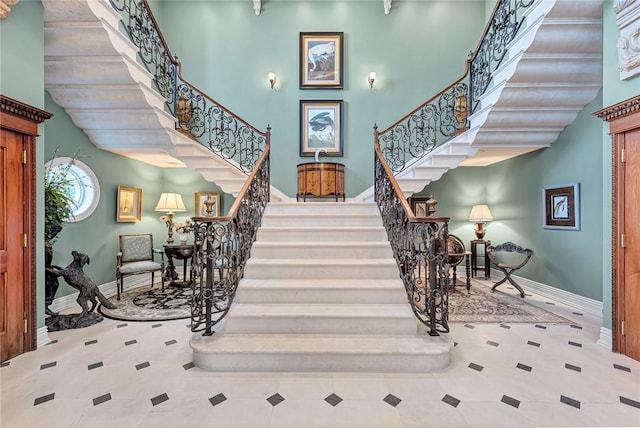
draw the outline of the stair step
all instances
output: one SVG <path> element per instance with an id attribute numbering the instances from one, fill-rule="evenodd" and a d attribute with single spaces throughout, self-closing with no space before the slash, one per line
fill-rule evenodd
<path id="1" fill-rule="evenodd" d="M 259 259 L 249 258 L 245 266 L 244 278 L 250 279 L 255 278 L 270 279 L 283 278 L 320 278 L 324 279 L 343 278 L 358 278 L 397 279 L 399 275 L 397 264 L 393 258 L 377 259 L 354 259 L 350 260 L 334 259 L 320 259 L 312 261 L 301 259 Z"/>
<path id="2" fill-rule="evenodd" d="M 300 215 L 313 214 L 311 215 L 322 214 L 326 214 L 330 213 L 338 215 L 349 214 L 375 214 L 380 215 L 378 207 L 375 203 L 367 202 L 315 202 L 312 201 L 308 202 L 282 202 L 269 204 L 265 212 L 265 216 L 272 214 L 289 214 L 294 213 Z"/>
<path id="3" fill-rule="evenodd" d="M 383 241 L 387 242 L 387 235 L 384 227 L 340 227 L 322 228 L 300 227 L 260 227 L 257 232 L 257 240 L 274 241 L 272 240 L 291 241 L 373 241 Z"/>
<path id="4" fill-rule="evenodd" d="M 338 223 L 341 227 L 350 226 L 375 226 L 382 227 L 382 220 L 379 213 L 368 214 L 366 213 L 334 213 L 329 212 L 325 213 L 304 213 L 306 215 L 282 213 L 265 213 L 262 219 L 262 225 L 266 227 L 282 227 L 294 224 L 299 227 L 330 227 Z"/>
<path id="5" fill-rule="evenodd" d="M 237 335 L 224 333 L 206 337 L 199 334 L 193 335 L 189 344 L 193 350 L 195 364 L 201 369 L 219 372 L 237 371 L 243 372 L 351 372 L 400 373 L 422 373 L 433 372 L 445 369 L 450 364 L 450 352 L 452 345 L 447 337 L 431 337 L 427 335 L 341 335 L 249 334 Z"/>
<path id="6" fill-rule="evenodd" d="M 236 303 L 231 309 L 230 314 L 226 319 L 225 327 L 226 333 L 244 334 L 251 333 L 274 334 L 372 334 L 417 334 L 418 323 L 407 304 L 253 304 Z"/>
<path id="7" fill-rule="evenodd" d="M 319 241 L 309 241 L 305 242 L 293 241 L 263 241 L 257 240 L 253 245 L 251 251 L 251 257 L 258 259 L 289 259 L 302 258 L 309 260 L 335 258 L 343 259 L 356 258 L 389 258 L 393 255 L 392 250 L 388 242 L 382 241 L 347 241 L 341 242 Z"/>
<path id="8" fill-rule="evenodd" d="M 356 279 L 250 279 L 244 278 L 236 293 L 236 302 L 241 303 L 311 303 L 325 304 L 329 303 L 342 304 L 353 304 L 357 303 L 368 304 L 376 303 L 399 304 L 407 304 L 407 297 L 402 280 Z"/>

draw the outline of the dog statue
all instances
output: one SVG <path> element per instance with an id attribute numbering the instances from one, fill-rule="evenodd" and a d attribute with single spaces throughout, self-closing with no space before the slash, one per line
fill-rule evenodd
<path id="1" fill-rule="evenodd" d="M 90 259 L 88 255 L 75 251 L 72 251 L 73 261 L 64 269 L 54 271 L 56 276 L 62 276 L 68 284 L 80 292 L 76 302 L 82 307 L 82 313 L 78 315 L 78 319 L 83 317 L 89 313 L 93 312 L 97 304 L 96 297 L 101 304 L 110 309 L 114 309 L 117 307 L 107 299 L 99 290 L 97 286 L 83 271 L 83 266 L 90 263 Z M 89 310 L 88 304 L 89 301 L 93 304 Z"/>

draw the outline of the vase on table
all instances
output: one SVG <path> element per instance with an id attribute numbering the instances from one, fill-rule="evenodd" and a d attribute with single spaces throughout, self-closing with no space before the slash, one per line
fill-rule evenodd
<path id="1" fill-rule="evenodd" d="M 181 245 L 186 245 L 189 235 L 188 233 L 178 233 L 178 235 L 179 241 Z"/>

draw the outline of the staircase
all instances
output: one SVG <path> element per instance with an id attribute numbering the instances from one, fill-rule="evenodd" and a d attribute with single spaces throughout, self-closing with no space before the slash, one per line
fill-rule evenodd
<path id="1" fill-rule="evenodd" d="M 578 113 L 596 96 L 602 85 L 602 0 L 544 0 L 528 10 L 525 24 L 508 48 L 508 55 L 494 75 L 492 85 L 480 99 L 480 107 L 469 118 L 469 130 L 453 138 L 397 175 L 396 179 L 407 197 L 421 190 L 430 183 L 439 179 L 445 172 L 458 166 L 485 166 L 526 153 L 551 146 L 565 127 L 575 120 Z M 364 200 L 370 198 L 373 193 L 372 187 L 359 196 Z"/>
<path id="2" fill-rule="evenodd" d="M 165 111 L 165 99 L 154 89 L 152 75 L 135 60 L 139 49 L 119 29 L 121 17 L 106 0 L 43 0 L 45 27 L 45 88 L 57 104 L 64 108 L 76 125 L 81 128 L 98 148 L 161 167 L 187 167 L 200 173 L 206 180 L 214 182 L 225 192 L 237 196 L 247 178 L 234 161 L 224 159 L 200 144 L 175 130 L 176 119 Z M 273 194 L 281 194 L 275 188 Z"/>
<path id="3" fill-rule="evenodd" d="M 407 301 L 407 297 L 376 205 L 372 203 L 309 202 L 305 203 L 269 203 L 238 289 L 235 302 L 225 320 L 224 331 L 210 336 L 194 335 L 191 341 L 196 365 L 204 370 L 217 371 L 258 371 L 405 372 L 429 372 L 446 368 L 449 364 L 451 344 L 446 337 L 431 337 L 420 329 Z"/>

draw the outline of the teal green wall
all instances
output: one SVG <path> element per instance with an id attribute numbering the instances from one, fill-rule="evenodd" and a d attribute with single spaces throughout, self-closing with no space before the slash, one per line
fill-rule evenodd
<path id="1" fill-rule="evenodd" d="M 0 21 L 0 93 L 40 109 L 45 109 L 44 94 L 44 28 L 42 24 L 44 15 L 42 4 L 38 1 L 24 1 L 12 6 L 10 18 Z M 46 125 L 40 124 L 38 130 L 40 136 L 37 138 L 35 153 L 37 167 L 36 178 L 36 212 L 43 212 L 43 171 L 40 167 L 44 154 L 45 129 Z M 44 326 L 44 270 L 36 268 L 37 326 Z M 39 216 L 36 220 L 36 248 L 44 248 L 44 221 Z M 44 266 L 44 251 L 36 251 L 36 266 Z"/>
<path id="2" fill-rule="evenodd" d="M 160 25 L 172 52 L 177 54 L 183 65 L 181 76 L 258 128 L 265 129 L 268 123 L 272 126 L 272 184 L 291 197 L 296 193 L 295 164 L 314 160 L 299 157 L 299 99 L 344 99 L 344 157 L 331 159 L 346 164 L 345 184 L 348 197 L 354 197 L 372 185 L 372 166 L 373 126 L 376 122 L 382 130 L 463 75 L 467 53 L 476 46 L 484 26 L 485 4 L 477 1 L 396 2 L 389 15 L 384 15 L 382 1 L 338 2 L 328 1 L 264 2 L 261 16 L 254 15 L 250 2 L 154 2 Z M 299 90 L 299 33 L 314 31 L 344 31 L 344 90 Z M 267 72 L 275 72 L 279 80 L 274 91 L 269 89 Z M 370 70 L 378 73 L 374 88 L 370 89 L 366 79 Z M 189 25 L 172 25 L 177 22 Z"/>
<path id="3" fill-rule="evenodd" d="M 445 174 L 442 179 L 428 186 L 421 194 L 433 194 L 438 201 L 437 210 L 438 215 L 451 217 L 450 232 L 458 236 L 469 246 L 469 241 L 474 238 L 473 223 L 467 221 L 471 205 L 488 203 L 495 221 L 487 223 L 487 238 L 495 245 L 509 240 L 535 251 L 535 255 L 527 265 L 517 273 L 520 276 L 602 302 L 602 264 L 600 246 L 602 238 L 602 168 L 600 130 L 600 121 L 591 114 L 601 106 L 600 95 L 580 113 L 575 121 L 563 131 L 550 148 L 540 150 L 486 167 L 460 167 Z M 577 182 L 580 186 L 580 202 L 581 222 L 579 231 L 543 229 L 542 191 L 544 187 L 567 184 Z M 581 251 L 590 247 L 593 251 Z"/>
<path id="4" fill-rule="evenodd" d="M 96 211 L 85 220 L 65 224 L 54 245 L 54 265 L 66 266 L 71 261 L 71 251 L 75 250 L 88 254 L 92 261 L 84 270 L 98 285 L 115 280 L 115 256 L 118 249 L 118 234 L 150 233 L 154 234 L 154 246 L 160 248 L 166 242 L 167 230 L 158 218 L 162 213 L 154 211 L 161 192 L 176 192 L 182 195 L 187 211 L 183 213 L 175 213 L 174 221 L 181 221 L 194 215 L 194 193 L 204 191 L 221 192 L 221 208 L 224 214 L 233 202 L 233 196 L 222 193 L 217 185 L 206 181 L 198 174 L 186 168 L 159 168 L 145 163 L 97 149 L 90 141 L 84 132 L 75 126 L 65 111 L 54 103 L 47 93 L 46 100 L 46 109 L 55 115 L 47 124 L 48 137 L 46 145 L 45 162 L 54 157 L 54 151 L 58 148 L 57 156 L 73 156 L 74 152 L 79 152 L 79 159 L 89 166 L 97 176 L 100 183 L 101 198 Z M 142 217 L 140 222 L 126 223 L 116 223 L 116 211 L 117 189 L 119 185 L 134 187 L 142 189 Z M 60 297 L 76 291 L 61 280 L 56 297 Z"/>

